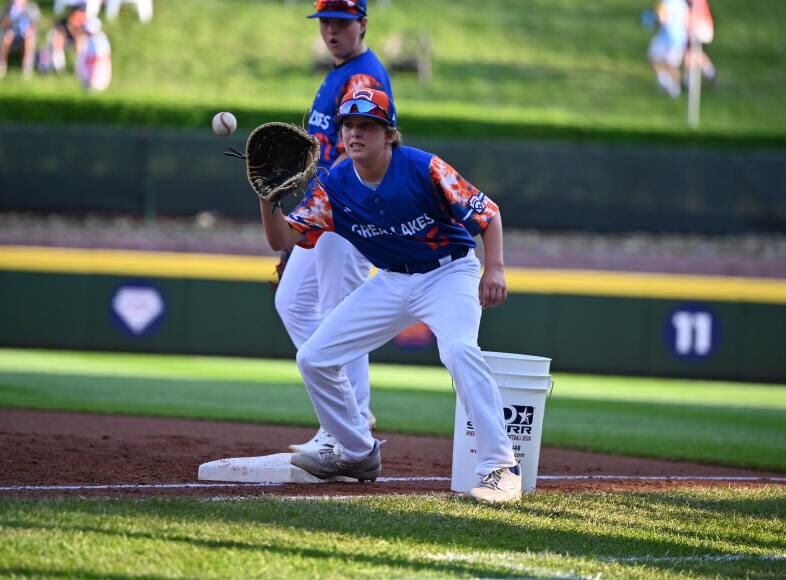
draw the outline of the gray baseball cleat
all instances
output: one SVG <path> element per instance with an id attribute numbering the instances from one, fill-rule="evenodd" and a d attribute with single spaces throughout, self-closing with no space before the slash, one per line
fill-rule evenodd
<path id="1" fill-rule="evenodd" d="M 381 472 L 381 457 L 380 448 L 386 441 L 375 440 L 374 447 L 368 456 L 357 461 L 349 461 L 341 459 L 341 453 L 333 447 L 324 447 L 315 452 L 294 453 L 291 457 L 291 463 L 297 467 L 321 479 L 328 479 L 340 476 L 348 477 L 364 481 L 375 481 Z"/>
<path id="2" fill-rule="evenodd" d="M 520 469 L 518 465 L 513 467 L 505 467 L 494 470 L 481 479 L 478 485 L 469 490 L 469 495 L 479 501 L 490 503 L 496 503 L 516 501 L 520 498 L 522 494 L 521 487 L 522 483 Z"/>

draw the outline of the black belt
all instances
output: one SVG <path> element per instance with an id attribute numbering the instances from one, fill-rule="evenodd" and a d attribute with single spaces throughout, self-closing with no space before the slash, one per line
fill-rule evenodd
<path id="1" fill-rule="evenodd" d="M 434 270 L 446 264 L 466 256 L 470 250 L 466 246 L 455 250 L 450 254 L 439 259 L 411 263 L 389 268 L 385 271 L 389 272 L 415 274 L 426 273 Z"/>

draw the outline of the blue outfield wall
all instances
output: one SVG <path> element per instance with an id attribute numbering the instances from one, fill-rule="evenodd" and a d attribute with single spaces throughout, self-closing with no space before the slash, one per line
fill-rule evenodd
<path id="1" fill-rule="evenodd" d="M 508 272 L 510 295 L 505 305 L 485 311 L 479 343 L 486 350 L 532 354 L 552 358 L 552 371 L 786 383 L 786 280 L 747 278 L 510 268 Z M 294 349 L 274 309 L 271 283 L 276 259 L 263 257 L 0 246 L 0 347 L 292 358 Z M 432 335 L 422 326 L 414 326 L 371 355 L 374 362 L 417 364 L 440 364 Z"/>

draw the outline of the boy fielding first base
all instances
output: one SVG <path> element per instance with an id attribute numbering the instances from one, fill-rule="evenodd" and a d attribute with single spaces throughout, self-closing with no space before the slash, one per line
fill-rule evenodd
<path id="1" fill-rule="evenodd" d="M 504 424 L 501 395 L 477 343 L 482 308 L 500 305 L 507 297 L 503 258 L 502 225 L 498 206 L 437 155 L 402 145 L 396 125 L 395 105 L 384 91 L 360 88 L 343 96 L 336 119 L 349 158 L 335 166 L 328 175 L 320 175 L 315 186 L 289 215 L 283 215 L 278 204 L 260 197 L 261 215 L 269 245 L 276 251 L 299 245 L 311 248 L 322 233 L 330 230 L 346 238 L 380 270 L 341 302 L 297 351 L 297 362 L 321 425 L 335 437 L 337 444 L 317 451 L 292 454 L 291 463 L 322 479 L 343 476 L 374 481 L 381 472 L 381 442 L 373 438 L 342 366 L 385 344 L 403 330 L 422 320 L 436 336 L 440 357 L 454 381 L 459 399 L 476 430 L 479 482 L 468 494 L 487 503 L 513 501 L 521 497 L 521 477 Z M 475 255 L 474 234 L 483 239 L 484 269 Z"/>

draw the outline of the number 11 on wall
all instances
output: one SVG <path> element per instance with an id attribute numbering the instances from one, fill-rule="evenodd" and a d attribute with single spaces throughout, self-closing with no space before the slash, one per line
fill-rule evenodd
<path id="1" fill-rule="evenodd" d="M 711 355 L 720 343 L 720 324 L 717 317 L 706 305 L 696 304 L 682 305 L 669 313 L 665 327 L 665 337 L 667 345 L 673 354 L 680 358 L 697 359 L 705 358 Z"/>

